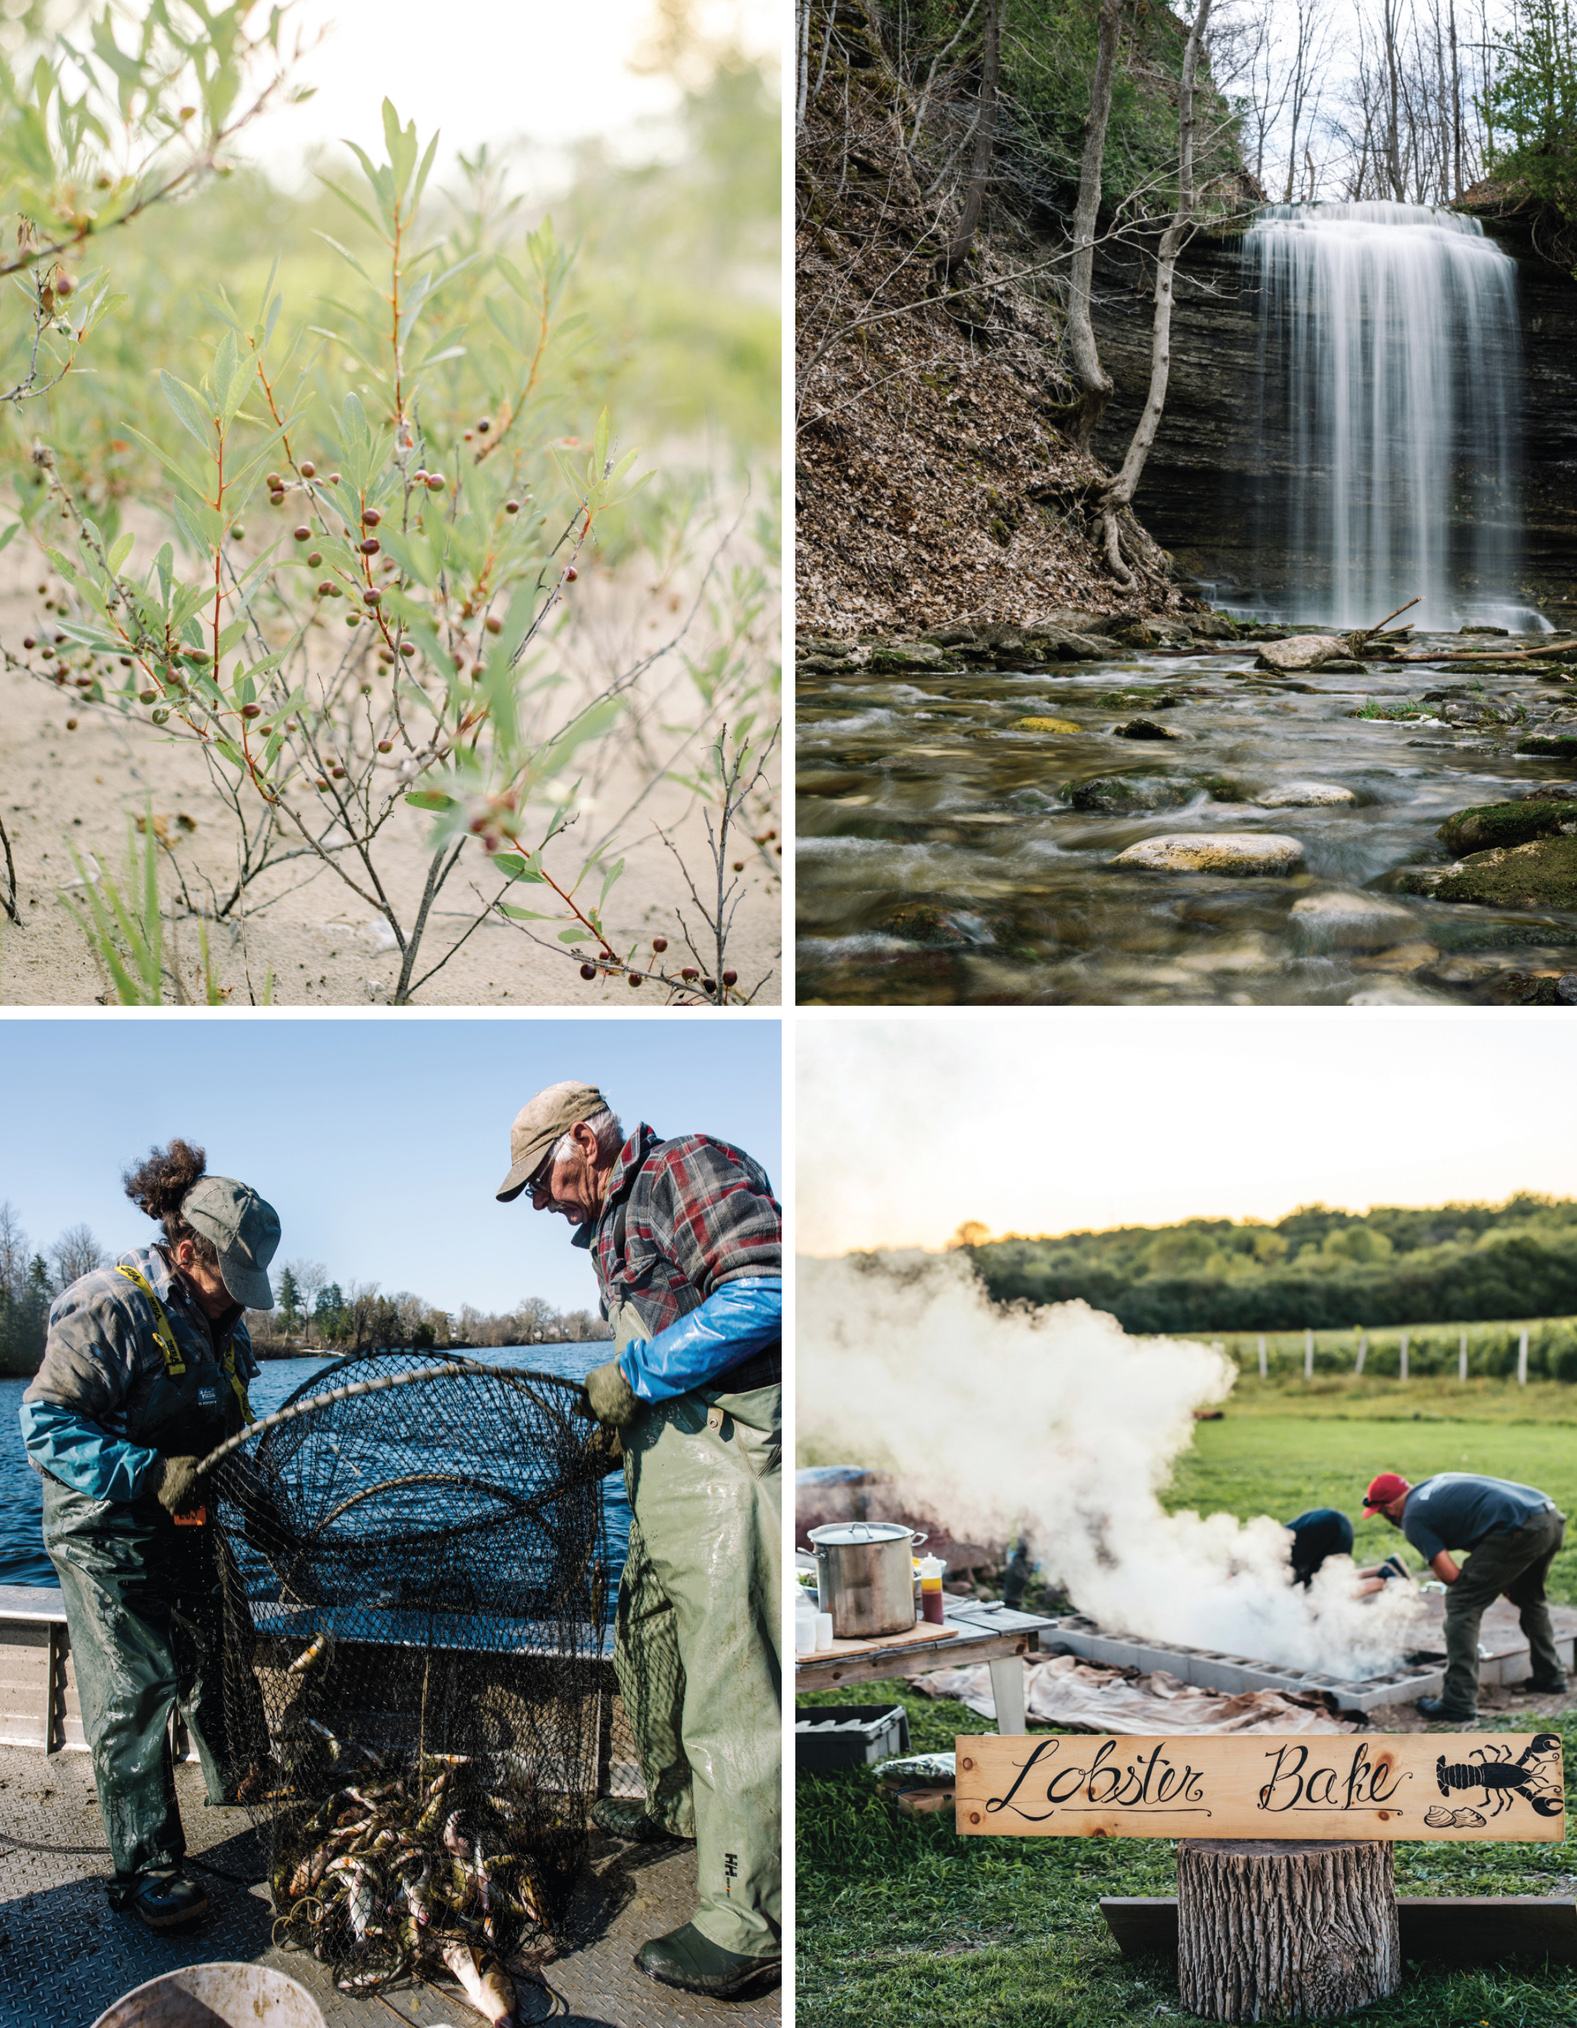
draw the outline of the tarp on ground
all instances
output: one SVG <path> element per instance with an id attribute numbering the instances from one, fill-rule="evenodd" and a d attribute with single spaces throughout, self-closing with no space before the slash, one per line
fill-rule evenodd
<path id="1" fill-rule="evenodd" d="M 1030 1721 L 1104 1734 L 1139 1735 L 1222 1733 L 1341 1733 L 1357 1729 L 1349 1722 L 1332 1716 L 1319 1699 L 1268 1691 L 1228 1694 L 1189 1684 L 1162 1670 L 1146 1674 L 1105 1667 L 1068 1655 L 1026 1664 L 1026 1715 Z M 928 1696 L 956 1698 L 984 1718 L 996 1718 L 988 1663 L 932 1671 L 914 1680 Z"/>

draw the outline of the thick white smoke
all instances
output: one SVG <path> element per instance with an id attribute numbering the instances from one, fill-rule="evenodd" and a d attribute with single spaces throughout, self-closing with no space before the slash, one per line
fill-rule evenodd
<path id="1" fill-rule="evenodd" d="M 993 1306 L 964 1256 L 893 1255 L 798 1263 L 799 1427 L 828 1461 L 879 1465 L 894 1472 L 903 1500 L 941 1516 L 964 1539 L 1005 1539 L 1020 1530 L 1078 1607 L 1106 1628 L 1349 1678 L 1395 1668 L 1415 1638 L 1416 1600 L 1399 1585 L 1362 1601 L 1353 1597 L 1350 1559 L 1330 1559 L 1306 1591 L 1291 1584 L 1286 1516 L 1240 1523 L 1231 1515 L 1166 1514 L 1157 1497 L 1193 1436 L 1193 1410 L 1223 1401 L 1236 1378 L 1231 1361 L 1198 1342 L 1128 1337 L 1115 1319 L 1076 1302 L 1025 1313 Z"/>

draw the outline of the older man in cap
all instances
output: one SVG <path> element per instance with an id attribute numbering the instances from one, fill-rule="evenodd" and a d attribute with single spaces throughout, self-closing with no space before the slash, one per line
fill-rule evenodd
<path id="1" fill-rule="evenodd" d="M 1447 1664 L 1441 1698 L 1419 1698 L 1418 1709 L 1426 1717 L 1465 1722 L 1477 1719 L 1478 1635 L 1483 1612 L 1501 1594 L 1518 1608 L 1520 1628 L 1528 1638 L 1533 1675 L 1518 1687 L 1532 1693 L 1563 1694 L 1567 1686 L 1544 1596 L 1549 1567 L 1564 1542 L 1564 1517 L 1548 1494 L 1518 1483 L 1464 1473 L 1439 1473 L 1413 1486 L 1400 1475 L 1388 1471 L 1370 1481 L 1363 1512 L 1382 1515 L 1402 1531 L 1446 1586 L 1445 1629 Z M 1454 1548 L 1470 1552 L 1459 1567 L 1450 1551 Z"/>
<path id="2" fill-rule="evenodd" d="M 535 1210 L 562 1214 L 577 1230 L 573 1243 L 589 1250 L 619 1355 L 587 1376 L 588 1397 L 599 1422 L 618 1434 L 633 1518 L 618 1607 L 615 1665 L 639 1751 L 647 1797 L 641 1806 L 604 1799 L 594 1813 L 602 1828 L 633 1839 L 695 1838 L 699 1903 L 691 1923 L 645 1944 L 634 1962 L 648 1977 L 689 1992 L 726 1997 L 776 1973 L 780 1965 L 781 1819 L 781 1214 L 764 1171 L 740 1150 L 701 1134 L 662 1140 L 643 1123 L 630 1138 L 596 1086 L 566 1081 L 538 1093 L 515 1119 L 503 1202 L 527 1193 Z"/>

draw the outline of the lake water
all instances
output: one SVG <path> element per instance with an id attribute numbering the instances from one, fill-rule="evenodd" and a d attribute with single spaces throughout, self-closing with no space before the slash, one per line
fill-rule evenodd
<path id="1" fill-rule="evenodd" d="M 53 1586 L 59 1582 L 41 1542 L 41 1481 L 28 1463 L 22 1444 L 18 1412 L 26 1382 L 20 1379 L 0 1379 L 0 1585 Z M 474 1349 L 463 1355 L 478 1362 L 531 1369 L 577 1380 L 612 1355 L 608 1341 L 586 1343 Z M 303 1381 L 341 1366 L 335 1359 L 300 1358 L 266 1361 L 249 1391 L 254 1410 L 260 1416 L 274 1411 Z M 609 1577 L 608 1598 L 613 1602 L 627 1546 L 630 1512 L 621 1474 L 614 1474 L 602 1482 Z"/>
<path id="2" fill-rule="evenodd" d="M 1530 725 L 1572 694 L 1564 667 L 1545 679 L 1374 661 L 1366 672 L 1281 679 L 1252 670 L 1256 649 L 1213 655 L 1115 654 L 1109 663 L 894 677 L 808 669 L 799 674 L 799 996 L 819 1004 L 1241 1004 L 1494 1003 L 1524 968 L 1560 972 L 1577 966 L 1577 913 L 1454 905 L 1403 891 L 1405 869 L 1447 860 L 1435 832 L 1448 815 L 1570 778 L 1570 764 L 1515 753 Z M 1290 834 L 1305 854 L 1293 877 L 1167 872 L 1115 863 L 1122 850 L 1159 834 Z M 1333 805 L 1266 807 L 1257 800 L 1313 782 L 1343 793 Z M 1119 737 L 1116 727 L 1141 718 L 1178 738 Z M 1023 724 L 1039 716 L 1064 721 L 1062 732 Z M 1465 643 L 1414 638 L 1436 654 Z M 1410 717 L 1363 717 L 1366 702 Z"/>

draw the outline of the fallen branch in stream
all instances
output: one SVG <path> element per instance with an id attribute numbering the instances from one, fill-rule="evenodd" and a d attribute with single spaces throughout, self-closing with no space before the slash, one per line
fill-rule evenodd
<path id="1" fill-rule="evenodd" d="M 1439 663 L 1451 666 L 1473 666 L 1488 663 L 1499 665 L 1518 662 L 1533 663 L 1553 659 L 1568 659 L 1577 657 L 1577 636 L 1564 640 L 1554 637 L 1536 647 L 1455 651 L 1422 651 L 1401 654 L 1395 659 L 1409 663 Z"/>

